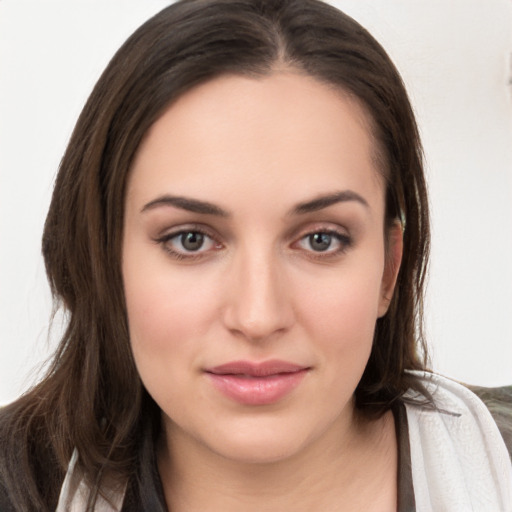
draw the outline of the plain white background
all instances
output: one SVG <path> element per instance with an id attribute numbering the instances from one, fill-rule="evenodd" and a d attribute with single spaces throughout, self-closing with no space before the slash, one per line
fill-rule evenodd
<path id="1" fill-rule="evenodd" d="M 425 148 L 432 209 L 433 245 L 427 309 L 427 330 L 435 370 L 466 382 L 484 385 L 512 384 L 512 0 L 341 0 L 333 2 L 368 28 L 386 48 L 404 76 L 418 118 Z M 85 100 L 109 58 L 135 28 L 169 2 L 162 0 L 54 1 L 0 0 L 0 404 L 14 399 L 38 377 L 37 369 L 50 354 L 60 333 L 62 318 L 58 315 L 52 332 L 48 333 L 51 302 L 40 255 L 40 239 L 55 173 L 76 119 Z"/>

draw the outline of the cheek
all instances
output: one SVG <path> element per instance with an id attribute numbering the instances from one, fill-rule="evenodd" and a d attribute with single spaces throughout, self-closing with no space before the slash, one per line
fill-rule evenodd
<path id="1" fill-rule="evenodd" d="M 158 275 L 150 271 L 125 272 L 125 289 L 130 337 L 133 354 L 138 373 L 146 389 L 163 411 L 179 415 L 187 405 L 183 397 L 192 396 L 195 390 L 190 385 L 191 381 L 190 377 L 196 373 L 207 335 L 206 318 L 212 317 L 212 304 L 206 300 L 207 294 L 203 294 L 189 284 L 184 287 L 179 277 L 166 275 L 162 268 Z"/>
<path id="2" fill-rule="evenodd" d="M 321 283 L 311 283 L 303 288 L 307 292 L 302 292 L 300 300 L 303 319 L 307 329 L 323 349 L 323 354 L 327 357 L 335 357 L 344 364 L 359 358 L 365 365 L 371 349 L 376 321 L 378 317 L 382 271 L 382 261 L 373 259 L 371 263 L 360 260 L 355 264 L 334 272 Z"/>
<path id="3" fill-rule="evenodd" d="M 212 320 L 216 315 L 215 304 L 209 291 L 212 287 L 199 276 L 195 279 L 190 279 L 190 273 L 185 268 L 176 273 L 169 264 L 165 256 L 158 255 L 154 260 L 146 256 L 144 262 L 140 261 L 135 250 L 126 249 L 123 265 L 124 284 L 131 345 L 136 365 L 141 378 L 147 389 L 160 404 L 162 398 L 161 393 L 176 388 L 176 383 L 185 382 L 185 375 L 195 368 L 203 346 L 207 337 L 206 333 Z M 171 399 L 171 395 L 166 395 L 166 400 Z"/>

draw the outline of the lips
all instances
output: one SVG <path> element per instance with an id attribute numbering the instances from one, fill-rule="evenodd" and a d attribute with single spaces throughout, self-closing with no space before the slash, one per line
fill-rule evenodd
<path id="1" fill-rule="evenodd" d="M 271 360 L 259 363 L 244 361 L 236 361 L 210 368 L 205 371 L 214 387 L 228 398 L 244 405 L 265 405 L 278 402 L 293 391 L 302 381 L 311 368 L 279 360 Z"/>

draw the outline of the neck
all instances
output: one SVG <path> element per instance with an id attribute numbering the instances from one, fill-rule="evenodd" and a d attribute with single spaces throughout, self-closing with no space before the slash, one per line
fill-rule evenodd
<path id="1" fill-rule="evenodd" d="M 294 455 L 277 461 L 262 463 L 245 462 L 224 457 L 197 443 L 182 431 L 167 428 L 159 446 L 159 469 L 168 506 L 174 512 L 261 511 L 263 503 L 265 510 L 304 512 L 314 510 L 366 510 L 396 510 L 397 449 L 393 418 L 390 412 L 378 420 L 370 421 L 354 417 L 345 428 L 333 429 Z"/>

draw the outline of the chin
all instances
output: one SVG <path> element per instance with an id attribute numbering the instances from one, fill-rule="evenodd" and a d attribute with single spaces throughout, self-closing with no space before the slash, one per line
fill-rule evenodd
<path id="1" fill-rule="evenodd" d="M 247 464 L 269 464 L 289 459 L 301 453 L 309 444 L 315 436 L 313 432 L 305 430 L 299 430 L 290 425 L 272 425 L 273 422 L 258 422 L 254 424 L 240 424 L 236 428 L 226 429 L 216 433 L 208 439 L 204 439 L 211 450 L 226 459 Z"/>
<path id="2" fill-rule="evenodd" d="M 270 440 L 264 439 L 255 440 L 253 438 L 250 443 L 231 443 L 227 446 L 218 447 L 218 454 L 229 460 L 243 464 L 252 464 L 256 465 L 273 464 L 290 459 L 301 451 L 302 443 L 294 443 L 289 440 L 285 441 L 281 437 Z"/>

